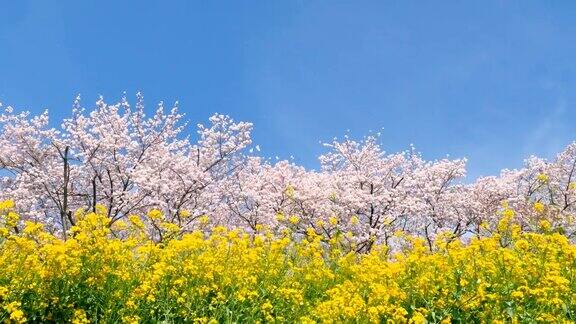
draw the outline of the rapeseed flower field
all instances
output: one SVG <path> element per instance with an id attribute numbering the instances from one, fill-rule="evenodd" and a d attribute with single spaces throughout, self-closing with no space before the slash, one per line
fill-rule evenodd
<path id="1" fill-rule="evenodd" d="M 12 201 L 0 202 L 1 225 L 0 236 L 0 320 L 7 322 L 137 323 L 170 322 L 214 323 L 221 322 L 359 323 L 544 322 L 573 322 L 576 317 L 576 247 L 565 235 L 555 232 L 543 221 L 540 232 L 523 233 L 514 222 L 514 212 L 506 209 L 496 229 L 490 236 L 456 240 L 447 234 L 437 238 L 432 249 L 421 239 L 396 232 L 395 246 L 376 245 L 369 253 L 357 253 L 351 246 L 344 244 L 346 234 L 327 240 L 313 231 L 304 236 L 286 231 L 281 236 L 273 235 L 263 227 L 256 235 L 220 227 L 171 236 L 160 242 L 150 239 L 143 229 L 140 217 L 133 215 L 125 222 L 112 222 L 101 206 L 94 212 L 77 211 L 75 226 L 71 228 L 65 240 L 46 231 L 41 224 L 28 221 L 17 227 L 19 220 Z M 148 217 L 161 218 L 154 210 Z"/>

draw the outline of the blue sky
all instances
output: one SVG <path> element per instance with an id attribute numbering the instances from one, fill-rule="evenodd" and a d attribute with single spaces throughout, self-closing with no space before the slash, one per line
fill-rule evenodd
<path id="1" fill-rule="evenodd" d="M 311 168 L 318 167 L 317 156 L 325 150 L 319 143 L 349 133 L 355 138 L 383 128 L 382 141 L 388 152 L 406 149 L 412 142 L 427 158 L 468 157 L 470 176 L 496 174 L 502 168 L 519 167 L 527 155 L 552 156 L 576 136 L 576 1 L 492 1 L 470 2 L 457 1 L 427 2 L 393 1 L 295 1 L 39 1 L 0 1 L 0 102 L 35 112 L 49 109 L 56 120 L 68 115 L 74 97 L 79 93 L 88 108 L 101 94 L 110 102 L 117 100 L 125 90 L 132 100 L 137 91 L 143 91 L 150 110 L 160 100 L 170 103 L 177 100 L 192 123 L 203 122 L 215 111 L 255 123 L 254 139 L 266 156 L 295 157 L 296 162 Z"/>

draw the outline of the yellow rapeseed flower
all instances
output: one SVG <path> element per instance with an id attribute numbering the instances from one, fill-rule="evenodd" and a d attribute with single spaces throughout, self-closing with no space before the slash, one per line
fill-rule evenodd
<path id="1" fill-rule="evenodd" d="M 331 216 L 330 218 L 329 216 L 329 222 L 332 226 L 333 224 L 333 226 L 338 224 L 338 220 L 335 216 Z"/>
<path id="2" fill-rule="evenodd" d="M 129 215 L 128 218 L 129 220 L 135 227 L 140 228 L 142 229 L 145 226 L 140 217 L 136 215 Z"/>
<path id="3" fill-rule="evenodd" d="M 205 225 L 209 223 L 209 217 L 207 215 L 203 215 L 199 217 L 198 220 L 200 223 L 201 224 Z"/>
<path id="4" fill-rule="evenodd" d="M 553 228 L 552 227 L 551 223 L 547 220 L 541 220 L 539 223 L 540 229 L 542 229 L 544 231 L 549 231 Z"/>
<path id="5" fill-rule="evenodd" d="M 3 200 L 5 201 L 0 201 L 0 210 L 7 210 L 12 209 L 16 206 L 15 205 L 13 200 Z"/>
<path id="6" fill-rule="evenodd" d="M 16 213 L 11 211 L 5 216 L 6 220 L 6 226 L 11 227 L 13 227 L 17 225 L 20 219 L 20 216 Z"/>
<path id="7" fill-rule="evenodd" d="M 293 224 L 297 224 L 300 220 L 298 216 L 294 215 L 291 215 L 289 218 L 289 222 Z"/>
<path id="8" fill-rule="evenodd" d="M 359 219 L 357 215 L 353 215 L 350 219 L 350 223 L 353 225 L 357 225 L 359 223 Z"/>
<path id="9" fill-rule="evenodd" d="M 278 213 L 276 213 L 276 217 L 275 217 L 277 221 L 283 221 L 285 218 L 284 214 L 280 212 Z"/>
<path id="10" fill-rule="evenodd" d="M 148 217 L 153 220 L 159 219 L 163 219 L 164 217 L 164 215 L 160 210 L 156 209 L 151 209 L 147 214 Z"/>
<path id="11" fill-rule="evenodd" d="M 547 183 L 549 179 L 549 176 L 543 173 L 539 173 L 536 178 L 537 178 L 537 180 L 543 183 Z"/>
<path id="12" fill-rule="evenodd" d="M 4 306 L 4 308 L 9 314 L 9 316 L 10 320 L 16 323 L 22 323 L 26 322 L 26 318 L 23 311 L 19 308 L 22 306 L 20 302 L 13 301 Z"/>
<path id="13" fill-rule="evenodd" d="M 72 320 L 72 323 L 75 324 L 87 324 L 91 322 L 87 318 L 85 310 L 79 309 L 74 311 L 74 316 Z"/>
<path id="14" fill-rule="evenodd" d="M 533 205 L 535 211 L 539 213 L 543 213 L 545 208 L 544 204 L 540 202 L 538 202 L 534 203 L 534 207 Z"/>

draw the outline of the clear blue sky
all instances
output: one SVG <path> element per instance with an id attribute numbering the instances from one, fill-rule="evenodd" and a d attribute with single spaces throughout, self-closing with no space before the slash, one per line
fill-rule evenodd
<path id="1" fill-rule="evenodd" d="M 80 92 L 87 107 L 101 94 L 110 101 L 116 101 L 125 90 L 132 100 L 137 90 L 143 91 L 150 110 L 159 99 L 169 103 L 178 100 L 192 123 L 203 121 L 214 112 L 229 114 L 236 119 L 255 123 L 254 138 L 267 156 L 295 157 L 296 161 L 310 168 L 318 167 L 316 156 L 325 150 L 318 142 L 344 135 L 347 129 L 357 138 L 384 127 L 382 138 L 388 152 L 406 149 L 411 142 L 428 158 L 469 157 L 470 177 L 496 173 L 503 167 L 519 167 L 529 154 L 551 156 L 576 137 L 576 1 L 453 1 L 428 2 L 390 1 L 292 1 L 215 1 L 0 1 L 0 102 L 36 112 L 47 108 L 58 118 L 68 115 L 73 98 Z"/>

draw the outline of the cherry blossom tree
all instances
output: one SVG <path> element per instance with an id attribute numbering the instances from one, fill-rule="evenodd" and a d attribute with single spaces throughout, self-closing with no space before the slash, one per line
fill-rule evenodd
<path id="1" fill-rule="evenodd" d="M 553 227 L 565 233 L 570 237 L 575 237 L 576 231 L 576 143 L 571 143 L 551 161 L 533 156 L 526 160 L 524 168 L 514 171 L 507 181 L 509 186 L 515 190 L 509 199 L 512 207 L 516 212 L 523 228 L 527 230 L 535 230 L 543 220 L 550 222 Z"/>
<path id="2" fill-rule="evenodd" d="M 240 163 L 239 152 L 251 143 L 250 134 L 252 125 L 248 123 L 236 123 L 226 115 L 215 115 L 210 117 L 210 126 L 198 125 L 198 143 L 191 144 L 188 137 L 181 136 L 185 126 L 176 104 L 167 114 L 161 102 L 152 117 L 146 118 L 142 96 L 138 94 L 134 110 L 124 97 L 118 104 L 108 104 L 101 98 L 97 101 L 96 106 L 88 115 L 80 105 L 80 97 L 75 100 L 71 118 L 64 120 L 61 129 L 49 128 L 48 114 L 30 117 L 28 113 L 15 114 L 10 106 L 0 118 L 3 129 L 0 135 L 4 156 L 0 161 L 0 167 L 10 174 L 3 179 L 2 196 L 18 201 L 25 217 L 44 220 L 56 230 L 65 230 L 75 223 L 73 211 L 79 208 L 95 209 L 97 204 L 105 206 L 113 222 L 132 213 L 142 213 L 151 208 L 160 208 L 169 221 L 176 221 L 183 226 L 188 226 L 197 217 L 214 209 L 217 196 L 213 187 L 225 177 L 233 173 Z"/>
<path id="3" fill-rule="evenodd" d="M 387 242 L 397 230 L 401 230 L 426 237 L 431 243 L 435 233 L 441 230 L 452 229 L 458 233 L 464 230 L 461 223 L 464 215 L 459 215 L 456 207 L 463 187 L 454 185 L 455 181 L 465 176 L 465 160 L 443 160 L 426 162 L 413 150 L 387 155 L 381 150 L 376 136 L 368 136 L 361 143 L 346 138 L 343 142 L 335 142 L 325 145 L 333 150 L 320 158 L 325 172 L 330 173 L 334 179 L 332 202 L 337 205 L 341 215 L 341 222 L 350 226 L 346 229 L 355 231 L 361 239 L 359 250 L 368 249 L 377 240 Z"/>
<path id="4" fill-rule="evenodd" d="M 0 173 L 0 199 L 15 199 L 23 217 L 42 222 L 55 233 L 65 234 L 76 222 L 75 210 L 95 210 L 100 205 L 107 210 L 112 224 L 140 214 L 151 236 L 161 241 L 167 234 L 166 225 L 178 233 L 219 225 L 238 228 L 254 234 L 265 230 L 275 234 L 290 232 L 298 236 L 321 235 L 326 241 L 337 240 L 348 242 L 349 247 L 362 252 L 369 251 L 374 243 L 391 244 L 398 231 L 424 238 L 431 250 L 438 235 L 454 239 L 480 236 L 495 230 L 503 210 L 513 209 L 516 223 L 526 230 L 541 230 L 543 224 L 550 230 L 562 231 L 572 238 L 576 235 L 576 143 L 570 144 L 551 161 L 533 156 L 527 159 L 523 168 L 503 171 L 498 175 L 466 181 L 466 159 L 443 159 L 427 161 L 413 148 L 398 153 L 386 153 L 380 146 L 379 135 L 371 135 L 357 141 L 347 137 L 324 144 L 328 152 L 320 156 L 320 170 L 314 171 L 284 160 L 273 163 L 250 150 L 252 123 L 236 122 L 228 116 L 217 114 L 210 117 L 207 125 L 197 124 L 195 137 L 176 105 L 167 110 L 162 102 L 151 115 L 147 117 L 143 97 L 138 93 L 133 107 L 124 97 L 118 103 L 108 104 L 101 97 L 91 109 L 83 109 L 79 96 L 74 102 L 71 116 L 63 121 L 60 127 L 50 126 L 47 112 L 35 116 L 6 107 L 0 117 Z"/>

